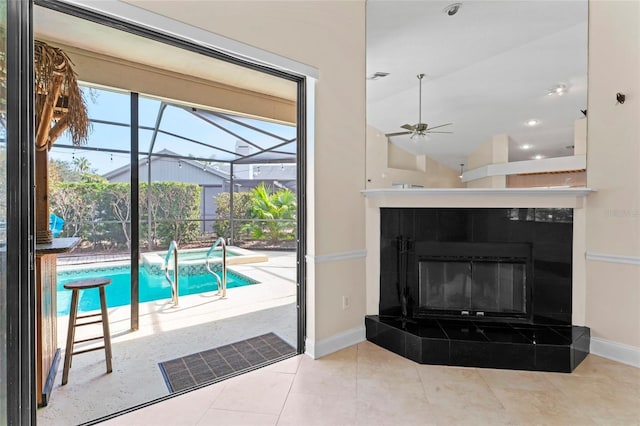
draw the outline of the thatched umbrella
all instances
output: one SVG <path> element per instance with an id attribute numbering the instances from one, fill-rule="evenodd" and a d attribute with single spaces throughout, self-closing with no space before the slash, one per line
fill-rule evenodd
<path id="1" fill-rule="evenodd" d="M 36 154 L 36 243 L 51 243 L 52 235 L 49 229 L 48 170 L 48 152 L 55 141 L 65 130 L 69 130 L 73 144 L 79 145 L 87 142 L 90 129 L 90 122 L 88 117 L 86 105 L 76 79 L 76 75 L 72 68 L 72 62 L 64 51 L 37 40 L 34 43 L 35 98 L 36 130 L 35 142 Z"/>

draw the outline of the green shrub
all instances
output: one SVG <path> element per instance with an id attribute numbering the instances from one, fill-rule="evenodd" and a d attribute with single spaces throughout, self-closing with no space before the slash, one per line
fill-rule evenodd
<path id="1" fill-rule="evenodd" d="M 65 219 L 65 225 L 61 236 L 75 236 L 90 242 L 95 246 L 106 248 L 130 248 L 131 211 L 130 188 L 129 183 L 113 183 L 99 182 L 71 183 L 59 182 L 52 186 L 50 193 L 51 212 Z M 152 226 L 151 235 L 153 240 L 168 245 L 173 238 L 179 243 L 195 240 L 199 234 L 200 204 L 200 189 L 199 185 L 174 182 L 157 182 L 151 184 L 151 210 Z M 140 184 L 140 197 L 141 237 L 147 240 L 149 231 L 146 226 L 147 206 L 147 184 Z"/>
<path id="2" fill-rule="evenodd" d="M 201 214 L 200 210 L 201 190 L 200 185 L 174 182 L 156 182 L 151 184 L 151 201 L 152 237 L 163 245 L 167 245 L 173 240 L 179 243 L 195 241 L 200 233 L 200 224 Z M 147 217 L 147 207 L 146 202 L 147 184 L 140 184 L 141 217 Z M 146 201 L 143 206 L 142 200 Z M 142 228 L 146 228 L 143 224 Z"/>
<path id="3" fill-rule="evenodd" d="M 230 195 L 227 191 L 214 196 L 216 204 L 216 220 L 213 226 L 213 231 L 220 237 L 230 237 L 230 223 L 229 219 L 230 203 Z M 249 212 L 252 195 L 250 192 L 234 192 L 234 198 L 233 215 L 234 219 L 250 219 L 251 217 Z M 243 232 L 241 227 L 245 222 L 238 222 L 234 229 L 234 240 L 241 240 L 247 237 L 247 232 Z"/>
<path id="4" fill-rule="evenodd" d="M 267 186 L 262 183 L 251 190 L 250 208 L 249 210 L 251 217 L 255 220 L 243 226 L 243 230 L 250 233 L 256 239 L 265 239 L 273 242 L 295 238 L 295 232 L 297 204 L 296 198 L 294 193 L 288 189 L 280 189 L 274 192 L 273 188 Z"/>

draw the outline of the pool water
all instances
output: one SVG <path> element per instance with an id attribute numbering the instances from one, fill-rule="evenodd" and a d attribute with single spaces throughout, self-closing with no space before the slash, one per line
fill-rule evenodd
<path id="1" fill-rule="evenodd" d="M 97 277 L 110 278 L 113 282 L 106 287 L 106 296 L 108 307 L 113 307 L 129 305 L 131 301 L 130 294 L 130 266 L 121 266 L 123 267 L 98 268 L 83 270 L 74 270 L 58 272 L 57 277 L 57 315 L 68 315 L 71 302 L 71 291 L 63 288 L 64 284 L 70 281 Z M 141 267 L 139 277 L 139 299 L 140 303 L 171 298 L 171 288 L 169 283 L 163 275 L 149 274 L 146 269 Z M 210 273 L 195 275 L 188 275 L 180 274 L 179 279 L 179 295 L 182 296 L 218 290 L 216 279 Z M 85 312 L 100 309 L 98 288 L 80 291 L 79 312 Z M 239 287 L 257 283 L 257 281 L 243 275 L 229 271 L 227 271 L 227 288 Z"/>

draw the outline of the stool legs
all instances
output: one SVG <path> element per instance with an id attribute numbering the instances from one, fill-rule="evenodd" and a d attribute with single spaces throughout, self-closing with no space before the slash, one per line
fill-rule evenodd
<path id="1" fill-rule="evenodd" d="M 107 373 L 112 373 L 112 356 L 107 306 L 105 289 L 102 285 L 99 290 L 101 309 L 101 314 L 91 314 L 78 317 L 79 289 L 72 289 L 72 297 L 69 318 L 69 322 L 62 380 L 62 385 L 67 385 L 69 371 L 74 353 L 74 344 L 99 339 L 100 337 L 85 339 L 75 342 L 75 331 L 77 326 L 93 324 L 98 322 L 102 322 L 104 346 L 80 351 L 75 353 L 82 353 L 90 351 L 102 349 L 104 347 Z M 93 316 L 101 316 L 101 320 L 92 322 L 86 322 L 77 323 L 78 318 L 84 319 Z"/>
<path id="2" fill-rule="evenodd" d="M 79 296 L 79 290 L 72 290 L 72 298 L 70 312 L 69 317 L 69 321 L 67 337 L 67 342 L 66 346 L 62 381 L 62 385 L 66 384 L 68 380 L 68 376 L 69 370 L 71 363 L 73 350 L 73 346 L 75 338 L 75 332 L 77 312 L 77 308 Z"/>
<path id="3" fill-rule="evenodd" d="M 110 337 L 110 333 L 107 307 L 105 289 L 104 287 L 99 287 L 101 307 L 103 331 L 105 351 L 106 364 L 107 368 L 107 373 L 112 373 L 112 358 Z"/>

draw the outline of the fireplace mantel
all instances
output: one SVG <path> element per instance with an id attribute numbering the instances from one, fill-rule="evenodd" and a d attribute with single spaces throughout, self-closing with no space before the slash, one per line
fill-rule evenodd
<path id="1" fill-rule="evenodd" d="M 557 188 L 401 188 L 369 189 L 360 191 L 366 199 L 369 207 L 502 207 L 575 208 L 579 209 L 583 207 L 583 198 L 596 191 L 589 188 Z"/>

